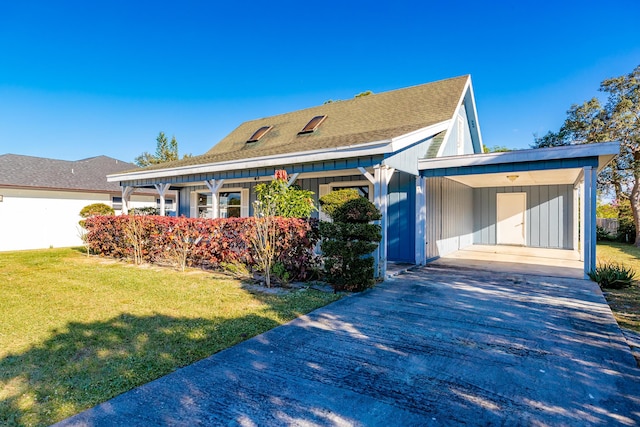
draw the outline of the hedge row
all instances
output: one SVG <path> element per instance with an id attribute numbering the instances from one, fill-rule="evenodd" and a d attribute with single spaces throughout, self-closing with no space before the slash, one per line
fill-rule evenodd
<path id="1" fill-rule="evenodd" d="M 139 257 L 141 261 L 155 263 L 183 257 L 187 265 L 205 268 L 216 268 L 227 263 L 240 263 L 250 266 L 254 265 L 254 250 L 250 240 L 255 230 L 255 218 L 203 219 L 197 218 L 150 216 L 97 216 L 86 219 L 87 243 L 93 253 L 116 258 L 132 258 Z M 289 273 L 292 279 L 303 280 L 311 275 L 317 264 L 313 250 L 319 238 L 317 220 L 309 220 L 279 217 L 275 219 L 279 235 L 277 241 L 277 262 L 282 263 Z"/>

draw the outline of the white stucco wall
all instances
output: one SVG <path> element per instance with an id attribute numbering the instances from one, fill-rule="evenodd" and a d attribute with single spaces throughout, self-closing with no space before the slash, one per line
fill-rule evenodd
<path id="1" fill-rule="evenodd" d="M 79 212 L 83 207 L 93 203 L 103 203 L 111 205 L 111 194 L 38 190 L 13 189 L 1 188 L 2 202 L 0 202 L 0 251 L 18 250 L 78 246 L 82 244 L 79 235 Z M 156 206 L 156 197 L 133 195 L 132 200 L 133 207 Z"/>

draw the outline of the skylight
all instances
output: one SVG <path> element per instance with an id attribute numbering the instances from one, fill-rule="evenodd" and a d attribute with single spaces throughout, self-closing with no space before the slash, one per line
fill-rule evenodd
<path id="1" fill-rule="evenodd" d="M 247 140 L 248 143 L 255 142 L 256 142 L 262 138 L 268 131 L 272 129 L 273 126 L 264 126 L 260 128 Z"/>
<path id="2" fill-rule="evenodd" d="M 322 115 L 320 116 L 316 116 L 311 119 L 307 124 L 299 133 L 300 134 L 310 133 L 315 131 L 319 126 L 326 118 L 328 116 Z"/>

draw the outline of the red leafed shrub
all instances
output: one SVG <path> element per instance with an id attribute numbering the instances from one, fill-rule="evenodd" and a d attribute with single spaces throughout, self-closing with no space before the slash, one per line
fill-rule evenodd
<path id="1" fill-rule="evenodd" d="M 86 219 L 87 239 L 90 250 L 96 254 L 117 258 L 130 258 L 140 262 L 174 262 L 183 267 L 187 265 L 205 268 L 216 268 L 222 263 L 242 263 L 250 266 L 254 264 L 254 256 L 250 237 L 255 231 L 255 218 L 204 219 L 200 218 L 149 216 L 97 216 Z M 277 260 L 283 264 L 293 279 L 302 280 L 308 278 L 312 273 L 317 262 L 312 250 L 319 239 L 318 220 L 275 217 L 279 234 L 277 240 Z"/>

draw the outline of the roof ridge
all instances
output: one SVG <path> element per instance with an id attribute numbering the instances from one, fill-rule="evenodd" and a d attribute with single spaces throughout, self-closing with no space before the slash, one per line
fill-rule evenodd
<path id="1" fill-rule="evenodd" d="M 333 103 L 343 105 L 347 103 L 354 103 L 369 99 L 375 99 L 381 96 L 398 93 L 399 92 L 413 90 L 417 88 L 440 84 L 445 83 L 443 82 L 464 79 L 470 79 L 471 75 L 468 74 L 458 76 L 425 83 L 418 84 L 410 86 L 392 89 L 377 93 L 372 93 L 362 97 L 355 97 L 342 100 L 338 100 L 330 102 L 302 108 L 259 118 L 247 120 L 241 123 L 243 125 L 255 122 L 262 121 L 273 118 L 275 119 L 279 117 L 288 115 L 292 113 L 300 113 L 319 108 L 332 108 Z"/>

